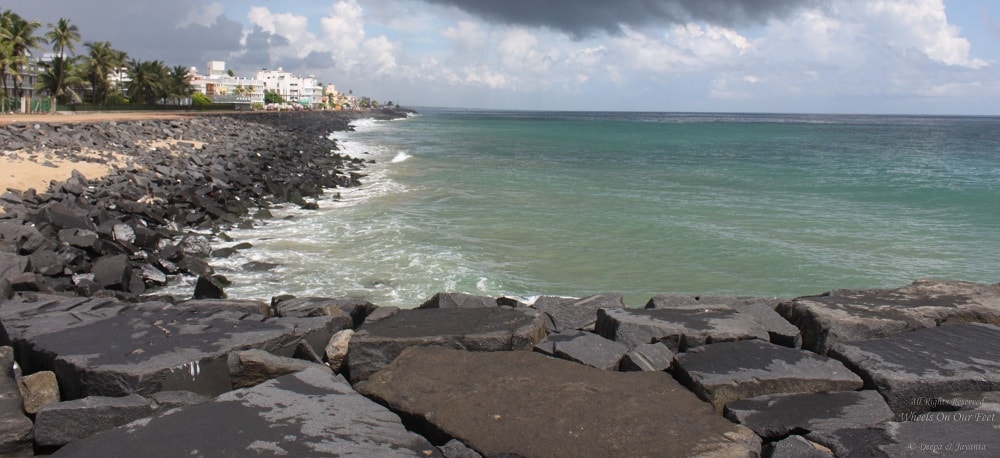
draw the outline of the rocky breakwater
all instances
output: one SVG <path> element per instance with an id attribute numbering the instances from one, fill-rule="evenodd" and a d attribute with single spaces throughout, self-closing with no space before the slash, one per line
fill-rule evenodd
<path id="1" fill-rule="evenodd" d="M 94 181 L 77 176 L 42 193 L 8 193 L 0 248 L 4 289 L 0 314 L 0 455 L 123 456 L 657 456 L 997 456 L 1000 442 L 1000 285 L 924 280 L 896 289 L 840 291 L 788 300 L 716 296 L 656 296 L 641 309 L 626 307 L 620 295 L 609 293 L 580 298 L 542 297 L 529 304 L 510 299 L 441 292 L 413 309 L 382 307 L 357 299 L 279 296 L 267 302 L 209 297 L 183 301 L 143 293 L 162 278 L 184 270 L 217 281 L 203 257 L 212 241 L 186 231 L 193 226 L 222 231 L 231 224 L 254 224 L 254 213 L 277 202 L 315 198 L 297 178 L 313 175 L 321 188 L 351 184 L 362 164 L 330 154 L 331 145 L 313 128 L 327 121 L 263 116 L 259 125 L 242 118 L 227 125 L 224 118 L 158 123 L 153 130 L 185 142 L 201 128 L 245 154 L 233 156 L 200 144 L 173 145 L 150 158 L 134 155 L 116 176 Z M 239 142 L 241 129 L 263 130 L 256 138 L 268 147 Z M 297 173 L 282 178 L 283 160 Z"/>

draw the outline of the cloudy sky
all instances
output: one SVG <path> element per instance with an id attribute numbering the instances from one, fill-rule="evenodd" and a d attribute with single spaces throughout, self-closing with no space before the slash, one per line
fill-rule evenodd
<path id="1" fill-rule="evenodd" d="M 106 40 L 136 58 L 164 60 L 167 64 L 203 67 L 208 60 L 223 60 L 240 75 L 248 75 L 260 68 L 278 68 L 313 76 L 342 90 L 409 105 L 509 109 L 882 113 L 1000 114 L 1000 4 L 989 0 L 503 0 L 0 0 L 0 7 L 48 24 L 64 16 L 79 26 L 85 41 Z"/>

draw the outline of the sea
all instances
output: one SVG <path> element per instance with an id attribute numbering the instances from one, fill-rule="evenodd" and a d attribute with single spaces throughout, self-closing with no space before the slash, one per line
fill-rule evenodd
<path id="1" fill-rule="evenodd" d="M 279 295 L 363 298 L 378 305 L 413 308 L 441 290 L 531 300 L 541 295 L 578 297 L 605 292 L 621 293 L 627 305 L 639 307 L 656 294 L 712 294 L 792 297 L 842 289 L 900 287 L 922 277 L 1000 283 L 1000 117 L 966 117 L 780 114 L 492 111 L 427 108 L 406 119 L 390 121 L 357 120 L 354 132 L 333 132 L 340 153 L 369 160 L 361 188 L 327 190 L 317 212 L 288 207 L 271 209 L 276 216 L 252 229 L 226 231 L 234 240 L 219 247 L 250 241 L 254 248 L 211 263 L 234 283 L 226 289 L 230 297 L 267 299 Z M 167 289 L 180 294 L 193 292 L 191 278 Z M 244 268 L 251 261 L 275 265 L 263 272 Z"/>

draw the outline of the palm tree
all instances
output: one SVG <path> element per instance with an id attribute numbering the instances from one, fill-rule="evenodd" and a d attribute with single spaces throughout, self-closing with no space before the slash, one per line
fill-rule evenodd
<path id="1" fill-rule="evenodd" d="M 168 76 L 169 96 L 175 98 L 177 106 L 181 104 L 182 100 L 188 98 L 193 94 L 194 90 L 190 80 L 189 70 L 185 66 L 178 65 L 169 70 Z"/>
<path id="2" fill-rule="evenodd" d="M 50 29 L 45 35 L 45 39 L 50 43 L 60 62 L 55 66 L 49 67 L 61 69 L 65 66 L 67 67 L 73 62 L 67 62 L 65 58 L 67 48 L 71 54 L 75 54 L 75 43 L 80 41 L 81 37 L 78 27 L 70 24 L 68 19 L 60 18 L 57 23 L 48 25 Z M 65 88 L 65 84 L 61 79 L 66 77 L 68 72 L 58 71 L 55 74 L 60 80 L 54 82 L 56 91 L 51 91 L 52 95 L 52 112 L 56 109 L 55 105 L 59 96 L 61 96 Z"/>
<path id="3" fill-rule="evenodd" d="M 28 64 L 28 58 L 32 50 L 40 49 L 41 38 L 35 34 L 41 23 L 37 20 L 29 21 L 25 20 L 18 15 L 6 10 L 0 17 L 1 22 L 0 27 L 0 42 L 7 42 L 9 47 L 9 57 L 6 62 L 7 68 L 7 74 L 14 75 L 14 93 L 19 96 L 23 95 L 20 84 L 23 80 L 24 66 Z"/>
<path id="4" fill-rule="evenodd" d="M 68 49 L 71 55 L 75 53 L 75 44 L 81 40 L 81 36 L 78 27 L 70 24 L 68 19 L 61 18 L 54 24 L 47 24 L 50 30 L 45 34 L 45 38 L 52 46 L 54 52 L 61 57 L 65 57 L 65 51 Z"/>
<path id="5" fill-rule="evenodd" d="M 127 95 L 135 104 L 152 105 L 167 97 L 170 93 L 169 88 L 168 69 L 160 60 L 146 61 L 133 60 L 128 65 L 131 79 L 127 87 Z"/>
<path id="6" fill-rule="evenodd" d="M 51 62 L 42 64 L 42 70 L 38 75 L 38 80 L 35 85 L 35 90 L 45 91 L 49 93 L 51 102 L 50 107 L 50 112 L 55 112 L 57 100 L 65 95 L 69 95 L 75 103 L 81 101 L 74 88 L 83 82 L 84 80 L 79 74 L 73 64 L 74 58 L 65 58 L 57 55 Z"/>
<path id="7" fill-rule="evenodd" d="M 114 50 L 108 41 L 101 42 L 89 42 L 84 44 L 88 49 L 88 53 L 84 58 L 84 73 L 91 88 L 91 102 L 96 104 L 100 102 L 107 103 L 110 95 L 111 83 L 108 76 L 124 65 L 124 61 L 119 55 L 119 51 Z"/>

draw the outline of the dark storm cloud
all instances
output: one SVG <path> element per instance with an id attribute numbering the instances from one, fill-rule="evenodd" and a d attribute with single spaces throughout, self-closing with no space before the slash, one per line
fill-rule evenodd
<path id="1" fill-rule="evenodd" d="M 46 24 L 55 22 L 60 18 L 67 18 L 80 29 L 83 41 L 110 41 L 113 47 L 127 52 L 132 58 L 161 60 L 170 65 L 203 66 L 207 60 L 224 58 L 231 52 L 239 50 L 243 25 L 222 16 L 209 26 L 190 24 L 180 27 L 185 22 L 190 12 L 202 6 L 204 2 L 192 0 L 150 1 L 95 0 L 77 1 L 51 0 L 6 0 L 0 6 L 4 9 L 9 9 L 27 19 L 37 19 L 43 23 L 42 31 L 47 30 Z M 77 47 L 78 54 L 86 51 L 81 42 Z"/>
<path id="2" fill-rule="evenodd" d="M 579 37 L 599 31 L 614 33 L 620 32 L 623 25 L 636 26 L 682 23 L 693 20 L 728 26 L 762 23 L 770 19 L 785 16 L 796 9 L 827 1 L 825 0 L 586 0 L 423 0 L 429 3 L 454 6 L 466 12 L 483 18 L 487 21 L 552 28 Z"/>

